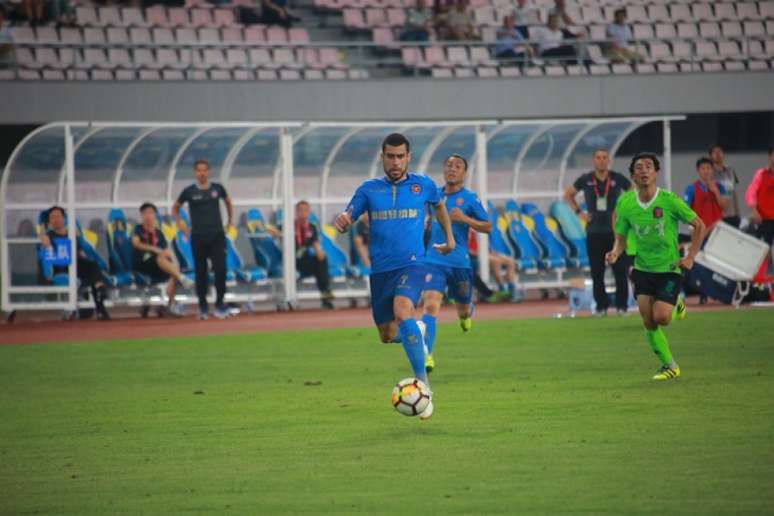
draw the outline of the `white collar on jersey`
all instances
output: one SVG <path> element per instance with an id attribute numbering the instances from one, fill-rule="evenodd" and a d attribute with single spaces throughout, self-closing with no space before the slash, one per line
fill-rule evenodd
<path id="1" fill-rule="evenodd" d="M 640 200 L 638 192 L 635 192 L 635 196 L 638 204 L 643 210 L 647 210 L 655 200 L 659 194 L 660 193 L 660 189 L 658 186 L 653 197 L 646 203 L 644 203 Z"/>

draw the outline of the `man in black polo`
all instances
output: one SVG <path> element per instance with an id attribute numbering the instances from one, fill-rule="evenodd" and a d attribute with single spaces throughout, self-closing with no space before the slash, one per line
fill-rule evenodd
<path id="1" fill-rule="evenodd" d="M 609 170 L 609 152 L 605 149 L 597 149 L 593 155 L 593 171 L 580 176 L 572 185 L 567 187 L 564 196 L 565 202 L 576 211 L 579 217 L 587 222 L 587 245 L 593 285 L 593 290 L 597 315 L 606 315 L 609 303 L 604 284 L 605 262 L 605 254 L 615 242 L 612 224 L 612 215 L 618 199 L 623 192 L 631 188 L 631 182 L 621 174 Z M 627 278 L 628 260 L 619 260 L 612 266 L 616 285 L 616 306 L 619 316 L 627 312 L 628 293 L 628 283 Z M 582 211 L 575 199 L 576 195 L 583 191 L 588 212 Z"/>
<path id="2" fill-rule="evenodd" d="M 216 296 L 215 317 L 222 319 L 228 317 L 228 311 L 224 304 L 226 251 L 225 233 L 220 210 L 220 201 L 224 202 L 227 209 L 228 219 L 227 226 L 231 226 L 233 219 L 233 208 L 231 200 L 223 186 L 209 180 L 209 163 L 201 158 L 194 163 L 196 183 L 184 189 L 173 206 L 173 214 L 180 230 L 190 235 L 194 261 L 196 290 L 199 306 L 199 319 L 203 320 L 208 318 L 207 287 L 207 259 L 211 262 L 215 280 Z M 187 227 L 185 223 L 180 217 L 180 208 L 186 201 L 189 205 L 191 228 Z"/>

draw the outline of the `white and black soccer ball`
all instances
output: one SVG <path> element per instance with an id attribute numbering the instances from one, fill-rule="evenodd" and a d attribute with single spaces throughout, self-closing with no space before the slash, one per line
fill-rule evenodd
<path id="1" fill-rule="evenodd" d="M 424 412 L 430 402 L 430 391 L 427 385 L 419 379 L 413 377 L 404 379 L 397 383 L 392 391 L 391 400 L 393 407 L 400 413 L 406 416 L 416 416 Z"/>

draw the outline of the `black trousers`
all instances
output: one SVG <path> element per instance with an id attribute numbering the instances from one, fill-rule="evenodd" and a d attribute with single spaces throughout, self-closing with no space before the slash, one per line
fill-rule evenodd
<path id="1" fill-rule="evenodd" d="M 327 257 L 320 261 L 315 255 L 306 253 L 296 260 L 296 267 L 301 277 L 314 276 L 316 283 L 318 289 L 324 297 L 331 297 Z"/>
<path id="2" fill-rule="evenodd" d="M 605 260 L 605 254 L 613 248 L 614 242 L 614 233 L 587 233 L 587 246 L 592 277 L 594 298 L 597 305 L 597 310 L 606 310 L 609 306 L 609 300 L 605 291 L 604 276 L 606 267 Z M 629 265 L 629 258 L 624 253 L 612 267 L 616 285 L 616 308 L 626 310 L 628 301 L 628 286 L 627 273 Z"/>
<path id="3" fill-rule="evenodd" d="M 200 311 L 208 311 L 207 293 L 208 279 L 207 280 L 208 270 L 207 260 L 211 263 L 215 279 L 216 297 L 216 308 L 222 308 L 225 291 L 226 263 L 225 234 L 221 232 L 212 234 L 192 234 L 191 239 L 192 249 L 194 260 L 196 292 Z"/>
<path id="4" fill-rule="evenodd" d="M 771 246 L 774 241 L 774 219 L 769 220 L 763 220 L 761 224 L 759 224 L 756 233 L 756 237 L 763 240 Z"/>

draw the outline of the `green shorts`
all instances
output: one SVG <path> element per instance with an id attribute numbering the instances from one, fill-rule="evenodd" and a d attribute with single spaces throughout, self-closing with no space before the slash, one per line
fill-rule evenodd
<path id="1" fill-rule="evenodd" d="M 681 288 L 682 276 L 676 273 L 659 273 L 647 272 L 634 269 L 631 274 L 631 279 L 634 285 L 634 293 L 635 297 L 640 295 L 653 297 L 658 300 L 675 306 Z"/>

